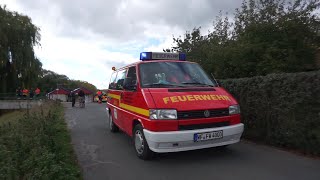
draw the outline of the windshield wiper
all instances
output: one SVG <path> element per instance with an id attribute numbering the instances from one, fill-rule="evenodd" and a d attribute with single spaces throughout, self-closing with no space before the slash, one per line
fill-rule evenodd
<path id="1" fill-rule="evenodd" d="M 167 86 L 172 87 L 185 87 L 185 86 L 177 84 L 172 84 L 158 83 L 154 83 L 150 84 L 145 84 L 142 86 L 147 87 L 169 87 Z"/>
<path id="2" fill-rule="evenodd" d="M 202 86 L 215 87 L 214 85 L 207 84 L 196 82 L 184 82 L 181 84 L 192 85 L 197 85 Z"/>

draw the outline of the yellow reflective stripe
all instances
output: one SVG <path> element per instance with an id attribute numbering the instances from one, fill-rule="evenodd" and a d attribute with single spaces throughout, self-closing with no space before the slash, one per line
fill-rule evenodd
<path id="1" fill-rule="evenodd" d="M 127 110 L 140 114 L 145 116 L 149 116 L 149 110 L 144 109 L 137 107 L 136 107 L 129 105 L 121 103 L 120 102 L 120 107 Z"/>
<path id="2" fill-rule="evenodd" d="M 109 92 L 108 96 L 112 98 L 120 100 L 120 95 L 110 94 Z"/>
<path id="3" fill-rule="evenodd" d="M 141 108 L 129 105 L 122 103 L 120 103 L 120 107 L 122 108 L 136 113 L 139 114 L 149 117 L 149 110 L 148 110 Z M 113 94 L 109 93 L 108 96 L 115 99 L 120 100 L 120 95 Z"/>

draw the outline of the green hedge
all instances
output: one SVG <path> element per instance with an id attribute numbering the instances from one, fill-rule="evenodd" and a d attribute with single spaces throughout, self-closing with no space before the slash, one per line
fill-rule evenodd
<path id="1" fill-rule="evenodd" d="M 253 140 L 258 141 L 277 146 L 298 150 L 309 154 L 320 155 L 320 71 L 307 72 L 284 74 L 274 74 L 249 78 L 223 80 L 219 83 L 232 94 L 238 101 L 240 105 L 242 114 L 242 121 L 245 125 L 244 137 Z"/>
<path id="2" fill-rule="evenodd" d="M 0 123 L 0 177 L 4 179 L 71 179 L 82 179 L 79 166 L 77 164 L 73 149 L 71 143 L 70 135 L 66 127 L 66 123 L 64 121 L 64 114 L 62 104 L 55 102 L 49 102 L 43 107 L 39 108 L 36 110 L 31 110 L 21 118 L 12 119 L 12 121 Z"/>

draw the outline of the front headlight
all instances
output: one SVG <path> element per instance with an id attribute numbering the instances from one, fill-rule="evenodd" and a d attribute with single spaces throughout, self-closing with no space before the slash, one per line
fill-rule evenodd
<path id="1" fill-rule="evenodd" d="M 166 120 L 173 119 L 177 119 L 177 111 L 172 109 L 151 109 L 149 110 L 150 112 L 150 119 L 164 119 L 162 120 L 168 119 Z"/>
<path id="2" fill-rule="evenodd" d="M 236 114 L 240 114 L 240 106 L 238 105 L 231 105 L 233 106 L 229 106 L 229 115 Z"/>

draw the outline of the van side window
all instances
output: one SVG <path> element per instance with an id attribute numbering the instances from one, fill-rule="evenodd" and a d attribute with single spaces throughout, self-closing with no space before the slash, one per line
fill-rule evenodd
<path id="1" fill-rule="evenodd" d="M 110 82 L 109 85 L 109 89 L 116 89 L 116 82 L 115 84 L 116 80 L 117 72 L 113 72 L 111 76 Z"/>
<path id="2" fill-rule="evenodd" d="M 129 82 L 125 82 L 129 85 L 135 85 L 137 80 L 136 71 L 136 67 L 134 66 L 135 67 L 130 67 L 128 70 L 127 79 L 129 79 Z"/>
<path id="3" fill-rule="evenodd" d="M 124 70 L 120 70 L 122 71 L 119 71 L 116 79 L 116 88 L 114 89 L 121 90 L 123 89 L 123 85 L 125 77 L 126 77 L 126 72 L 128 71 Z"/>

